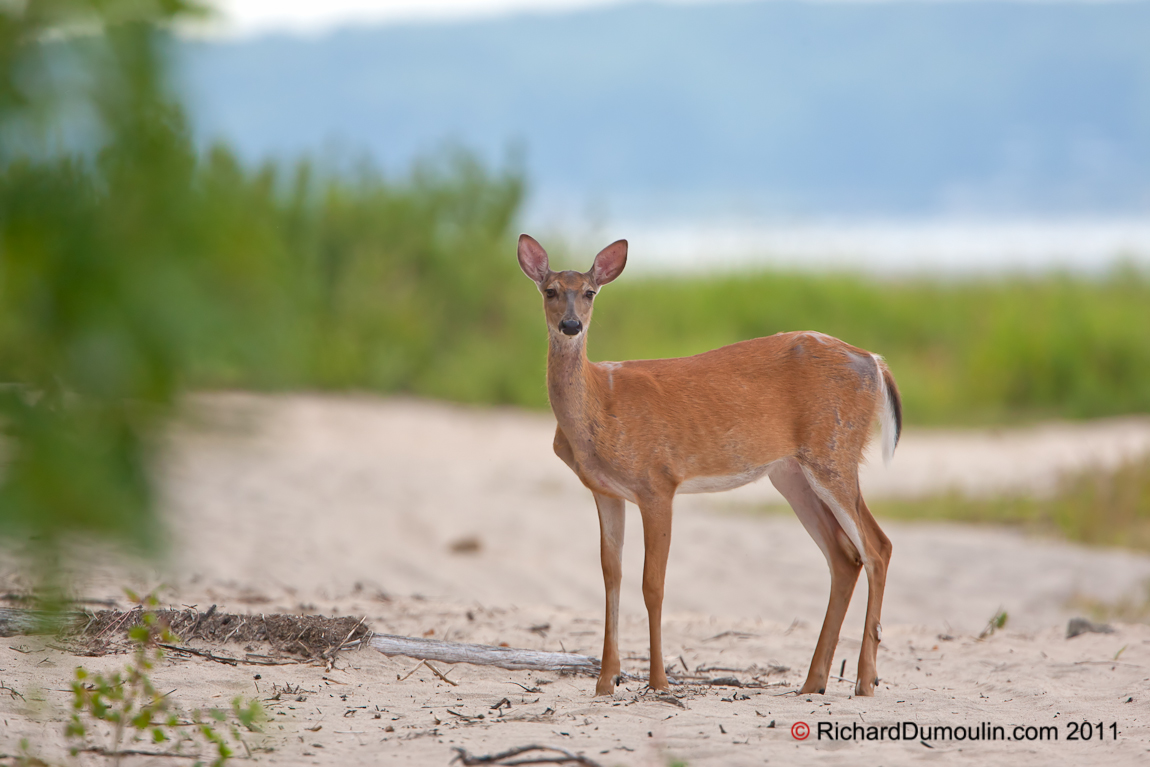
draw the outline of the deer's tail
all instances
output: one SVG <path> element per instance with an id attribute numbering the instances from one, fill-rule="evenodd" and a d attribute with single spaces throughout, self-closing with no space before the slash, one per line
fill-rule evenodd
<path id="1" fill-rule="evenodd" d="M 902 407 L 900 394 L 893 375 L 880 355 L 873 355 L 878 369 L 880 379 L 879 406 L 879 416 L 882 433 L 882 451 L 884 463 L 889 464 L 892 459 L 901 434 L 902 426 Z"/>

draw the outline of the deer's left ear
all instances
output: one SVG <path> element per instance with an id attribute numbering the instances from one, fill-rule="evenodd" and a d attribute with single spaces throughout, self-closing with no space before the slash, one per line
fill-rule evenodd
<path id="1" fill-rule="evenodd" d="M 547 277 L 549 273 L 549 261 L 547 253 L 535 239 L 526 234 L 521 234 L 518 244 L 517 254 L 519 263 L 523 272 L 537 284 L 541 284 Z"/>
<path id="2" fill-rule="evenodd" d="M 597 286 L 601 286 L 613 281 L 621 274 L 626 264 L 628 245 L 627 240 L 619 240 L 604 248 L 596 257 L 589 275 Z"/>

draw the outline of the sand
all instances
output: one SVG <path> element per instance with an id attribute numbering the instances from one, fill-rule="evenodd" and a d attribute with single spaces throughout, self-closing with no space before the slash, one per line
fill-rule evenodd
<path id="1" fill-rule="evenodd" d="M 678 670 L 718 667 L 745 681 L 772 664 L 788 669 L 764 675 L 765 689 L 683 686 L 674 702 L 644 693 L 642 682 L 629 680 L 612 699 L 594 699 L 592 678 L 440 665 L 457 687 L 432 674 L 408 658 L 386 658 L 368 649 L 343 652 L 334 665 L 234 666 L 171 656 L 155 676 L 183 707 L 214 705 L 240 694 L 264 699 L 271 720 L 251 742 L 255 761 L 279 764 L 448 764 L 457 746 L 479 755 L 531 743 L 564 747 L 608 765 L 823 763 L 899 764 L 925 760 L 1039 763 L 1135 762 L 1149 755 L 1150 626 L 1116 624 L 1114 633 L 1065 638 L 1066 622 L 1081 601 L 1141 600 L 1150 574 L 1150 556 L 1030 537 L 1015 531 L 954 525 L 883 523 L 895 546 L 885 602 L 877 697 L 853 700 L 850 683 L 835 681 L 824 697 L 785 694 L 802 682 L 825 607 L 829 578 L 821 555 L 792 515 L 761 511 L 779 499 L 766 482 L 726 494 L 678 498 L 667 586 L 664 661 Z M 554 424 L 549 415 L 370 397 L 225 395 L 200 396 L 171 439 L 163 487 L 174 543 L 162 567 L 129 563 L 90 574 L 83 588 L 87 597 L 120 599 L 119 586 L 156 587 L 166 602 L 247 613 L 298 612 L 365 615 L 375 631 L 599 655 L 602 623 L 597 523 L 590 495 L 549 450 Z M 890 468 L 872 459 L 862 474 L 864 494 L 880 516 L 882 500 L 958 488 L 967 493 L 1047 492 L 1063 470 L 1106 465 L 1150 449 L 1150 419 L 1133 418 L 998 431 L 908 431 Z M 62 759 L 62 726 L 73 667 L 114 668 L 124 657 L 77 658 L 34 639 L 14 638 L 0 643 L 0 679 L 25 697 L 0 690 L 0 753 L 13 753 L 24 736 L 47 757 Z M 819 740 L 818 726 L 905 722 L 930 725 L 1058 726 L 1058 741 Z M 623 588 L 621 648 L 626 672 L 646 673 L 646 626 L 639 586 L 642 553 L 637 511 L 631 509 Z M 866 589 L 860 583 L 835 660 L 853 680 Z M 1067 741 L 1082 719 L 1104 725 L 1107 740 Z M 975 638 L 1000 608 L 1010 615 L 1006 628 L 982 640 Z M 807 722 L 813 734 L 796 741 L 790 727 Z M 289 683 L 309 692 L 272 700 Z M 125 763 L 170 763 L 137 756 Z"/>

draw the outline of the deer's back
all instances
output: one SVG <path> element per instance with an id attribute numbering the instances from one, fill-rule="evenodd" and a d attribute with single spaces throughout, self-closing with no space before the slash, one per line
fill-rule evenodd
<path id="1" fill-rule="evenodd" d="M 841 451 L 861 453 L 874 418 L 880 381 L 877 363 L 870 353 L 818 332 L 791 332 L 741 342 L 690 357 L 600 364 L 599 385 L 605 412 L 601 441 L 610 462 L 627 461 L 630 455 L 649 462 L 652 453 L 665 457 L 679 475 L 704 475 L 760 466 L 785 456 Z"/>

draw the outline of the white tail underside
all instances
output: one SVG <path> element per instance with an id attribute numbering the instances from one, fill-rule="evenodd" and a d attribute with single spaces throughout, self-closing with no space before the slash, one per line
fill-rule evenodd
<path id="1" fill-rule="evenodd" d="M 889 465 L 893 457 L 898 438 L 898 430 L 891 398 L 883 371 L 882 357 L 876 354 L 872 354 L 878 370 L 879 385 L 881 441 L 883 461 L 885 465 Z"/>

